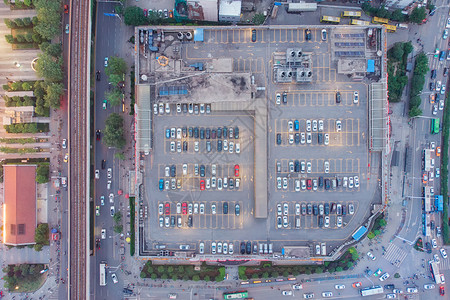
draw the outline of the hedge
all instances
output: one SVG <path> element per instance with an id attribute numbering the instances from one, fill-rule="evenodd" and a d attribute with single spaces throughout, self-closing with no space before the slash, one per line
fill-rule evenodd
<path id="1" fill-rule="evenodd" d="M 225 274 L 225 267 L 213 266 L 207 265 L 204 261 L 202 264 L 199 271 L 196 271 L 194 265 L 153 265 L 151 261 L 147 261 L 142 270 L 140 274 L 140 278 L 163 279 L 181 280 L 188 281 L 186 280 L 200 281 L 198 280 L 207 281 L 214 281 L 219 282 L 224 280 Z"/>
<path id="2" fill-rule="evenodd" d="M 131 238 L 130 245 L 130 255 L 133 256 L 134 256 L 135 252 L 135 197 L 131 197 L 129 198 L 130 212 L 130 240 Z"/>

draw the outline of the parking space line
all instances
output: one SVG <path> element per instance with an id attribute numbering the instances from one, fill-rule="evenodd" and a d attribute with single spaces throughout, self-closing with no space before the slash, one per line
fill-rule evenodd
<path id="1" fill-rule="evenodd" d="M 275 36 L 275 34 L 276 30 L 270 30 L 269 33 L 270 33 L 270 37 L 269 42 L 272 43 L 277 43 Z"/>
<path id="2" fill-rule="evenodd" d="M 280 43 L 287 43 L 288 41 L 287 33 L 287 29 L 280 29 Z M 282 31 L 284 34 L 284 39 L 282 39 L 283 36 Z"/>

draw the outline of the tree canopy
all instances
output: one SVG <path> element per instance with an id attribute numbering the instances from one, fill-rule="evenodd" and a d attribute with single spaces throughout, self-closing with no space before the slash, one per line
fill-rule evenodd
<path id="1" fill-rule="evenodd" d="M 129 6 L 125 8 L 124 15 L 124 22 L 126 25 L 130 25 L 137 26 L 147 24 L 147 19 L 144 15 L 143 9 L 139 7 L 135 6 Z"/>
<path id="2" fill-rule="evenodd" d="M 119 105 L 122 103 L 122 99 L 123 95 L 121 91 L 119 89 L 115 88 L 110 91 L 107 91 L 105 94 L 106 99 L 110 102 L 110 105 L 115 106 Z"/>
<path id="3" fill-rule="evenodd" d="M 34 30 L 41 35 L 44 39 L 50 40 L 61 32 L 60 28 L 61 26 L 61 10 L 62 6 L 60 0 L 34 0 L 33 2 L 36 9 L 38 22 L 34 27 Z"/>
<path id="4" fill-rule="evenodd" d="M 126 141 L 123 134 L 124 133 L 123 126 L 123 119 L 120 115 L 116 113 L 111 113 L 105 122 L 105 128 L 104 133 L 103 142 L 106 146 L 121 149 L 125 146 Z"/>
<path id="5" fill-rule="evenodd" d="M 109 57 L 108 63 L 108 67 L 106 67 L 105 72 L 108 76 L 110 76 L 114 74 L 117 75 L 124 77 L 123 76 L 127 71 L 127 66 L 125 60 L 119 57 L 115 56 L 111 57 Z"/>
<path id="6" fill-rule="evenodd" d="M 425 19 L 427 14 L 426 9 L 425 7 L 419 7 L 421 8 L 415 7 L 412 12 L 409 18 L 411 22 L 419 24 L 421 24 L 424 19 Z"/>
<path id="7" fill-rule="evenodd" d="M 43 78 L 47 81 L 53 82 L 57 82 L 62 81 L 63 78 L 62 63 L 61 59 L 53 57 L 49 54 L 45 52 L 39 54 L 39 58 L 36 62 L 36 70 L 38 75 Z"/>

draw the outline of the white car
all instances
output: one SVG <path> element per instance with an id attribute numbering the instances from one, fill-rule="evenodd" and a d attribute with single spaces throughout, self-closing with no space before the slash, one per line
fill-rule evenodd
<path id="1" fill-rule="evenodd" d="M 288 186 L 288 182 L 286 177 L 284 177 L 283 180 L 283 189 L 286 190 L 287 190 Z"/>
<path id="2" fill-rule="evenodd" d="M 349 214 L 352 215 L 354 214 L 354 205 L 353 204 L 349 204 L 348 209 L 349 207 Z"/>
<path id="3" fill-rule="evenodd" d="M 110 203 L 114 203 L 114 194 L 112 193 L 109 194 L 109 199 Z"/>
<path id="4" fill-rule="evenodd" d="M 176 212 L 177 214 L 181 214 L 181 204 L 179 201 L 176 205 Z"/>
<path id="5" fill-rule="evenodd" d="M 285 296 L 292 296 L 293 294 L 293 292 L 289 290 L 284 290 L 283 292 L 282 290 L 282 295 Z"/>
<path id="6" fill-rule="evenodd" d="M 312 123 L 312 131 L 315 131 L 313 132 L 317 131 L 318 127 L 318 123 L 317 120 L 313 120 Z"/>
<path id="7" fill-rule="evenodd" d="M 166 114 L 170 114 L 170 108 L 169 103 L 166 103 L 165 106 L 165 110 Z"/>
<path id="8" fill-rule="evenodd" d="M 193 214 L 193 205 L 194 204 L 190 203 L 188 205 L 188 214 L 191 215 Z"/>
<path id="9" fill-rule="evenodd" d="M 282 182 L 281 177 L 277 177 L 277 189 L 279 189 L 279 191 L 282 187 Z"/>
<path id="10" fill-rule="evenodd" d="M 288 217 L 287 216 L 283 216 L 283 227 L 286 228 L 288 227 Z"/>
<path id="11" fill-rule="evenodd" d="M 450 18 L 447 19 L 446 28 L 450 28 Z"/>
<path id="12" fill-rule="evenodd" d="M 106 229 L 102 229 L 101 232 L 101 239 L 106 239 Z"/>
<path id="13" fill-rule="evenodd" d="M 307 162 L 307 173 L 311 173 L 312 171 L 312 166 L 311 162 Z"/>
<path id="14" fill-rule="evenodd" d="M 340 120 L 336 120 L 336 131 L 339 132 L 342 130 L 342 124 Z"/>
<path id="15" fill-rule="evenodd" d="M 181 113 L 182 109 L 181 108 L 181 104 L 179 103 L 176 104 L 177 112 L 177 113 Z"/>
<path id="16" fill-rule="evenodd" d="M 294 284 L 293 286 L 292 284 L 292 289 L 297 290 L 301 290 L 303 288 L 301 284 Z"/>
<path id="17" fill-rule="evenodd" d="M 202 202 L 202 204 L 200 204 L 200 214 L 204 214 L 205 210 L 205 206 Z"/>
<path id="18" fill-rule="evenodd" d="M 114 284 L 118 283 L 117 275 L 114 273 L 112 273 L 111 276 L 112 279 Z"/>
<path id="19" fill-rule="evenodd" d="M 223 244 L 223 254 L 228 254 L 228 245 L 225 241 Z"/>
<path id="20" fill-rule="evenodd" d="M 289 213 L 289 207 L 287 203 L 284 203 L 283 206 L 283 213 L 284 215 L 288 215 Z"/>
<path id="21" fill-rule="evenodd" d="M 441 89 L 442 84 L 441 81 L 437 81 L 436 84 L 436 89 L 435 87 L 436 91 L 440 91 Z"/>
<path id="22" fill-rule="evenodd" d="M 353 103 L 356 104 L 359 102 L 359 95 L 358 91 L 354 91 L 353 96 Z"/>
<path id="23" fill-rule="evenodd" d="M 238 155 L 240 152 L 240 143 L 236 143 L 235 146 L 235 151 Z"/>
<path id="24" fill-rule="evenodd" d="M 183 175 L 187 175 L 187 168 L 188 168 L 187 164 L 183 164 L 182 170 L 183 174 Z"/>
<path id="25" fill-rule="evenodd" d="M 100 175 L 98 168 L 96 171 L 95 169 L 95 179 L 99 179 Z"/>
<path id="26" fill-rule="evenodd" d="M 293 134 L 289 134 L 289 143 L 291 146 L 294 142 L 294 135 Z"/>
<path id="27" fill-rule="evenodd" d="M 358 188 L 359 186 L 359 177 L 358 176 L 354 176 L 354 184 L 355 188 Z"/>
<path id="28" fill-rule="evenodd" d="M 281 204 L 277 204 L 277 215 L 281 215 L 282 213 L 282 205 Z"/>
<path id="29" fill-rule="evenodd" d="M 159 112 L 160 114 L 164 114 L 164 104 L 163 103 L 159 103 Z"/>
<path id="30" fill-rule="evenodd" d="M 405 290 L 409 293 L 418 293 L 418 289 L 414 287 L 409 287 Z"/>
<path id="31" fill-rule="evenodd" d="M 434 289 L 435 287 L 435 285 L 433 284 L 425 284 L 424 287 L 424 289 L 429 290 L 430 289 Z"/>
<path id="32" fill-rule="evenodd" d="M 200 254 L 204 254 L 204 244 L 202 241 L 199 245 L 199 252 Z"/>
<path id="33" fill-rule="evenodd" d="M 194 205 L 194 214 L 198 214 L 199 212 L 199 205 L 200 204 L 196 203 Z"/>
<path id="34" fill-rule="evenodd" d="M 436 239 L 432 239 L 431 243 L 433 248 L 437 248 L 437 243 Z"/>
<path id="35" fill-rule="evenodd" d="M 339 290 L 340 289 L 345 289 L 345 285 L 341 285 L 337 284 L 335 285 L 335 289 Z"/>
<path id="36" fill-rule="evenodd" d="M 218 254 L 222 253 L 222 244 L 223 243 L 219 242 L 217 244 L 217 253 L 220 253 Z"/>
<path id="37" fill-rule="evenodd" d="M 288 130 L 289 132 L 293 132 L 293 122 L 292 121 L 288 121 Z"/>
<path id="38" fill-rule="evenodd" d="M 111 185 L 112 183 L 109 179 L 107 182 L 107 190 L 110 190 L 111 189 Z"/>
<path id="39" fill-rule="evenodd" d="M 159 225 L 160 227 L 164 227 L 164 217 L 160 217 L 159 220 Z"/>
<path id="40" fill-rule="evenodd" d="M 112 170 L 113 169 L 109 168 L 107 170 L 107 178 L 110 179 L 112 178 Z"/>
<path id="41" fill-rule="evenodd" d="M 234 248 L 233 243 L 229 243 L 228 250 L 228 252 L 231 256 L 234 252 Z"/>
<path id="42" fill-rule="evenodd" d="M 439 256 L 436 254 L 434 254 L 434 261 L 437 263 L 441 262 L 440 261 Z"/>
<path id="43" fill-rule="evenodd" d="M 329 298 L 333 296 L 332 292 L 328 291 L 324 292 L 322 292 L 322 297 L 327 298 Z"/>
<path id="44" fill-rule="evenodd" d="M 311 144 L 312 142 L 312 134 L 313 133 L 309 132 L 307 134 L 307 141 L 306 139 L 307 144 Z"/>
<path id="45" fill-rule="evenodd" d="M 200 142 L 196 141 L 194 143 L 194 151 L 197 152 L 199 151 L 199 143 Z"/>
<path id="46" fill-rule="evenodd" d="M 325 173 L 329 173 L 329 163 L 330 162 L 326 161 L 324 163 L 324 171 Z"/>
<path id="47" fill-rule="evenodd" d="M 441 256 L 445 259 L 447 258 L 447 254 L 445 250 L 446 249 L 441 248 L 443 249 L 440 249 Z"/>
<path id="48" fill-rule="evenodd" d="M 175 152 L 175 143 L 173 140 L 170 144 L 170 150 L 171 152 Z"/>
<path id="49" fill-rule="evenodd" d="M 212 242 L 211 246 L 211 250 L 212 254 L 216 254 L 216 242 Z"/>
<path id="50" fill-rule="evenodd" d="M 337 218 L 336 225 L 338 227 L 342 227 L 343 221 L 342 220 L 342 216 L 338 216 Z"/>
<path id="51" fill-rule="evenodd" d="M 307 120 L 306 123 L 306 129 L 309 133 L 311 130 L 311 120 Z"/>
<path id="52" fill-rule="evenodd" d="M 297 203 L 295 205 L 295 213 L 296 215 L 300 215 L 300 205 L 301 204 Z"/>
<path id="53" fill-rule="evenodd" d="M 233 153 L 234 149 L 234 142 L 229 142 L 229 153 Z"/>
<path id="54" fill-rule="evenodd" d="M 374 260 L 372 261 L 376 260 L 376 257 L 369 251 L 368 253 L 367 251 L 367 256 L 372 260 Z"/>
<path id="55" fill-rule="evenodd" d="M 325 145 L 329 145 L 329 134 L 325 134 L 324 137 L 325 137 L 324 142 Z"/>
<path id="56" fill-rule="evenodd" d="M 348 186 L 349 188 L 353 188 L 354 184 L 354 182 L 353 177 L 349 177 L 349 182 Z"/>
<path id="57" fill-rule="evenodd" d="M 323 120 L 319 120 L 318 123 L 318 131 L 320 131 L 320 132 L 324 130 L 324 124 Z"/>
<path id="58" fill-rule="evenodd" d="M 104 62 L 104 67 L 108 67 L 108 63 L 109 59 L 108 57 L 105 57 Z"/>
<path id="59" fill-rule="evenodd" d="M 216 214 L 216 205 L 214 204 L 211 205 L 211 210 L 212 214 Z"/>
<path id="60" fill-rule="evenodd" d="M 382 281 L 384 281 L 390 277 L 389 273 L 385 272 L 387 273 L 385 273 L 381 276 L 380 276 L 379 280 Z"/>
<path id="61" fill-rule="evenodd" d="M 276 95 L 276 104 L 279 105 L 281 104 L 281 96 L 278 92 Z"/>
<path id="62" fill-rule="evenodd" d="M 330 218 L 329 216 L 325 216 L 324 220 L 324 224 L 325 228 L 328 228 L 330 224 Z"/>
<path id="63" fill-rule="evenodd" d="M 67 139 L 63 139 L 62 144 L 62 148 L 65 149 L 67 148 Z"/>

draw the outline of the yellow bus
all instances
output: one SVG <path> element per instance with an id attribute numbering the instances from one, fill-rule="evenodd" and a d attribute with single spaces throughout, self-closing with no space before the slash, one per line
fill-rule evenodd
<path id="1" fill-rule="evenodd" d="M 388 24 L 384 25 L 386 28 L 388 32 L 396 32 L 397 28 L 395 25 L 389 25 Z"/>
<path id="2" fill-rule="evenodd" d="M 360 18 L 361 16 L 361 12 L 359 11 L 345 11 L 341 13 L 341 17 L 344 18 Z"/>
<path id="3" fill-rule="evenodd" d="M 366 26 L 370 25 L 370 22 L 366 21 L 358 20 L 352 19 L 354 20 L 351 20 L 349 24 L 352 25 Z"/>
<path id="4" fill-rule="evenodd" d="M 340 18 L 338 17 L 326 16 L 322 16 L 320 22 L 329 23 L 339 24 L 340 20 Z"/>
<path id="5" fill-rule="evenodd" d="M 388 24 L 388 22 L 389 20 L 385 18 L 373 17 L 372 22 L 372 23 L 377 24 Z"/>

